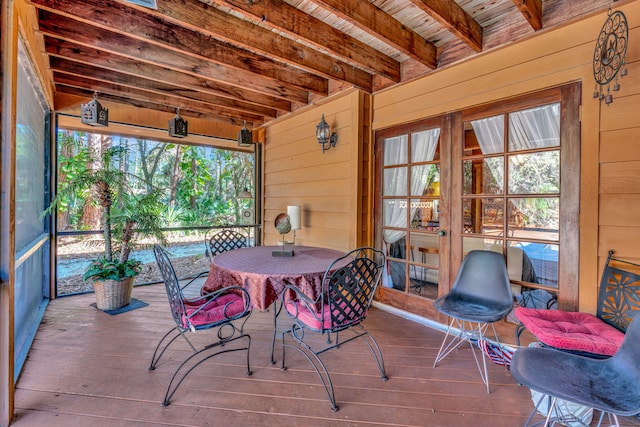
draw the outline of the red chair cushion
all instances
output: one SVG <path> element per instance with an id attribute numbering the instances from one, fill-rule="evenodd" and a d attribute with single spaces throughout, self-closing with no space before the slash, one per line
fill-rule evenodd
<path id="1" fill-rule="evenodd" d="M 335 308 L 334 316 L 337 323 L 333 325 L 330 311 L 328 305 L 325 305 L 322 313 L 310 310 L 303 302 L 297 301 L 287 301 L 285 304 L 286 311 L 293 317 L 308 327 L 316 331 L 327 330 L 334 328 L 341 328 L 348 324 L 358 324 L 364 316 L 360 316 L 343 302 L 340 305 L 340 309 Z"/>
<path id="2" fill-rule="evenodd" d="M 302 303 L 298 301 L 287 301 L 285 304 L 285 308 L 289 315 L 295 318 L 302 323 L 312 329 L 318 331 L 331 328 L 331 318 L 328 305 L 324 305 L 324 313 L 321 313 L 313 311 L 308 308 Z"/>
<path id="3" fill-rule="evenodd" d="M 206 307 L 189 319 L 195 327 L 217 323 L 226 320 L 243 312 L 245 308 L 245 304 L 243 298 L 236 294 L 231 293 L 223 295 L 208 303 Z M 198 308 L 208 302 L 205 298 L 192 301 L 184 300 L 186 314 L 190 315 L 195 312 Z"/>
<path id="4" fill-rule="evenodd" d="M 594 354 L 611 356 L 616 353 L 624 338 L 624 333 L 620 331 L 593 315 L 587 313 L 517 307 L 514 312 L 519 321 L 541 342 L 548 346 L 564 350 L 590 353 Z"/>

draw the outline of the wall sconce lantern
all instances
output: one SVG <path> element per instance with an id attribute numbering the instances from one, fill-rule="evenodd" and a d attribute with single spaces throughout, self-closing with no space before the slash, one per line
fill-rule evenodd
<path id="1" fill-rule="evenodd" d="M 179 107 L 176 110 L 176 116 L 169 121 L 168 126 L 168 134 L 172 137 L 183 138 L 188 136 L 188 122 L 181 117 L 179 113 Z"/>
<path id="2" fill-rule="evenodd" d="M 325 119 L 323 113 L 321 120 L 316 128 L 316 136 L 318 143 L 322 145 L 322 150 L 323 152 L 336 145 L 338 138 L 336 132 L 330 132 L 330 128 Z"/>
<path id="3" fill-rule="evenodd" d="M 81 104 L 81 124 L 87 124 L 93 126 L 108 126 L 108 109 L 103 108 L 97 100 L 97 91 L 94 94 L 93 100 L 86 104 Z"/>
<path id="4" fill-rule="evenodd" d="M 239 148 L 240 147 L 249 147 L 253 145 L 252 133 L 246 126 L 246 121 L 245 119 L 243 126 L 239 132 L 238 135 L 237 140 Z"/>

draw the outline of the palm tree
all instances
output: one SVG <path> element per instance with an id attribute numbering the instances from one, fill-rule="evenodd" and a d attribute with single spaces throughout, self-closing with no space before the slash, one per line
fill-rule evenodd
<path id="1" fill-rule="evenodd" d="M 119 280 L 137 275 L 140 271 L 140 261 L 129 259 L 134 233 L 143 236 L 154 236 L 162 243 L 166 242 L 164 235 L 159 226 L 162 207 L 156 191 L 143 194 L 133 194 L 129 183 L 134 180 L 144 181 L 143 179 L 127 172 L 122 166 L 121 159 L 126 158 L 126 147 L 107 147 L 96 159 L 87 147 L 77 144 L 77 141 L 62 141 L 63 144 L 68 143 L 75 144 L 78 151 L 76 155 L 81 159 L 87 159 L 100 166 L 94 169 L 87 167 L 77 171 L 59 184 L 57 194 L 45 212 L 49 213 L 64 200 L 82 194 L 86 202 L 92 201 L 91 192 L 102 211 L 103 234 L 105 247 L 103 255 L 93 262 L 84 275 L 83 279 L 104 280 Z M 120 251 L 118 259 L 113 256 L 114 242 Z"/>

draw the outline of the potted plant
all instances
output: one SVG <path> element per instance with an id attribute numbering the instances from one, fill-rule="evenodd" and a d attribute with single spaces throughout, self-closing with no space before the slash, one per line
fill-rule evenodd
<path id="1" fill-rule="evenodd" d="M 97 308 L 104 310 L 113 310 L 129 304 L 134 278 L 141 272 L 141 261 L 128 258 L 134 245 L 134 237 L 153 236 L 162 243 L 167 242 L 160 227 L 160 217 L 162 206 L 159 200 L 158 192 L 153 190 L 149 184 L 145 183 L 146 192 L 137 195 L 132 189 L 131 184 L 134 180 L 145 180 L 127 172 L 123 164 L 127 152 L 124 147 L 106 147 L 99 156 L 94 156 L 88 148 L 74 140 L 64 139 L 62 144 L 71 144 L 75 153 L 61 162 L 65 175 L 58 185 L 58 191 L 45 213 L 49 213 L 57 206 L 64 206 L 66 201 L 79 195 L 88 203 L 97 203 L 101 209 L 104 244 L 104 252 L 92 262 L 84 274 L 82 279 L 92 281 L 96 297 Z"/>

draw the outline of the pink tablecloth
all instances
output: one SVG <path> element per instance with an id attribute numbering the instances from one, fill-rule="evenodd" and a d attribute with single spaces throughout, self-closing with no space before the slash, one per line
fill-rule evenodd
<path id="1" fill-rule="evenodd" d="M 284 287 L 287 283 L 295 284 L 301 291 L 315 300 L 321 290 L 322 278 L 326 270 L 333 261 L 345 252 L 324 248 L 299 246 L 293 247 L 295 255 L 291 257 L 277 257 L 272 255 L 272 251 L 282 250 L 281 246 L 258 246 L 231 250 L 215 256 L 212 261 L 207 279 L 202 289 L 203 294 L 225 286 L 239 285 L 248 291 L 251 298 L 252 307 L 263 310 L 269 307 L 281 294 Z"/>

